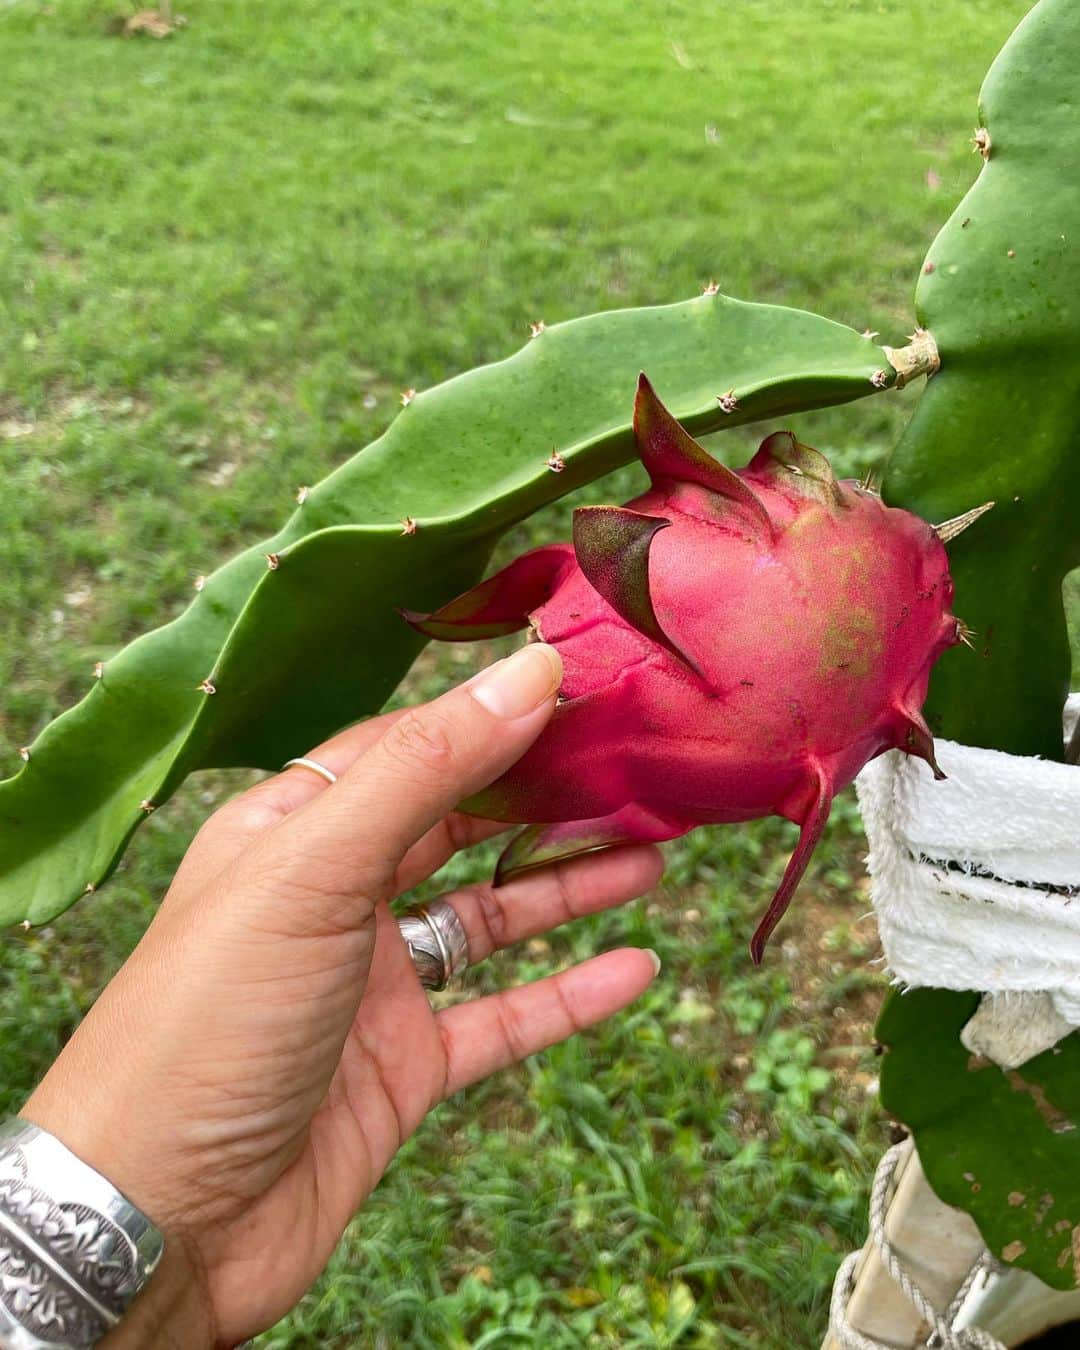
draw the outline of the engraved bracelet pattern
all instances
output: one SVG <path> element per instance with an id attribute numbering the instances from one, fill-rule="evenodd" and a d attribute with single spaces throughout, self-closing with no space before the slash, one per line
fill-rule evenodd
<path id="1" fill-rule="evenodd" d="M 155 1268 L 165 1247 L 161 1233 L 101 1175 L 82 1162 L 52 1135 L 20 1119 L 11 1119 L 0 1124 L 0 1347 L 4 1350 L 83 1350 L 96 1344 L 121 1317 Z"/>

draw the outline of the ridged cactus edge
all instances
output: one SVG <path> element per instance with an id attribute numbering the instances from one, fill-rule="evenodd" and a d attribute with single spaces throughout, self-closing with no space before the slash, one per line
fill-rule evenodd
<path id="1" fill-rule="evenodd" d="M 883 486 L 887 501 L 941 520 L 978 501 L 995 500 L 995 509 L 949 548 L 951 565 L 966 622 L 975 630 L 975 661 L 945 654 L 932 679 L 927 714 L 931 726 L 954 739 L 1022 755 L 1063 759 L 1062 712 L 1070 681 L 1070 658 L 1062 593 L 1063 578 L 1080 563 L 1080 483 L 1075 461 L 1080 440 L 1080 117 L 1080 6 L 1073 0 L 1041 0 L 1022 22 L 987 73 L 973 146 L 984 160 L 978 179 L 930 248 L 916 291 L 917 318 L 936 338 L 941 362 L 890 462 Z M 941 1198 L 972 1213 L 992 1253 L 1063 1289 L 1080 1283 L 1080 1032 L 1009 1074 L 986 1062 L 973 1065 L 958 1036 L 977 1002 L 972 994 L 918 988 L 889 998 L 877 1031 L 886 1048 L 881 1079 L 883 1104 L 912 1129 L 926 1174 Z"/>
<path id="2" fill-rule="evenodd" d="M 107 879 L 136 828 L 194 769 L 233 766 L 274 769 L 341 727 L 381 708 L 424 644 L 395 611 L 398 604 L 434 609 L 478 580 L 501 533 L 527 515 L 633 458 L 631 417 L 636 379 L 644 367 L 672 409 L 697 433 L 849 401 L 890 385 L 895 377 L 883 351 L 849 328 L 807 312 L 735 301 L 710 290 L 681 304 L 600 313 L 545 329 L 507 360 L 476 369 L 412 397 L 384 434 L 311 490 L 280 533 L 240 554 L 207 578 L 188 609 L 173 622 L 140 638 L 103 665 L 84 700 L 50 724 L 27 750 L 21 771 L 0 786 L 0 922 L 45 922 Z"/>

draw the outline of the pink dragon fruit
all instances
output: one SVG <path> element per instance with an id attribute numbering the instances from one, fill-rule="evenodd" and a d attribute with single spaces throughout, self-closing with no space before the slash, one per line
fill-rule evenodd
<path id="1" fill-rule="evenodd" d="M 871 758 L 893 747 L 923 758 L 941 778 L 922 708 L 933 662 L 966 635 L 950 609 L 953 591 L 944 544 L 969 518 L 935 528 L 855 482 L 837 480 L 824 456 L 782 431 L 767 437 L 748 466 L 734 472 L 712 458 L 669 413 L 642 374 L 634 410 L 634 437 L 653 486 L 626 506 L 582 507 L 574 512 L 573 543 L 537 548 L 429 616 L 403 611 L 408 622 L 429 637 L 450 640 L 488 639 L 526 627 L 559 650 L 565 667 L 560 701 L 549 725 L 519 762 L 488 789 L 464 804 L 469 813 L 525 824 L 501 857 L 495 881 L 589 850 L 628 842 L 672 840 L 700 824 L 743 821 L 775 814 L 801 824 L 800 841 L 750 945 L 755 963 L 788 904 L 826 823 L 833 798 Z"/>

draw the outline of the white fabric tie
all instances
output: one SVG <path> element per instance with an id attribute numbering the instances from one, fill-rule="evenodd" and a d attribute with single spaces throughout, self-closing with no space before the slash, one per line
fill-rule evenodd
<path id="1" fill-rule="evenodd" d="M 888 965 L 898 984 L 981 991 L 991 997 L 986 1017 L 993 1019 L 993 1006 L 1017 1004 L 1005 1021 L 1030 1024 L 1015 1030 L 1029 1053 L 1044 1049 L 1080 1023 L 1080 767 L 939 740 L 936 754 L 947 781 L 935 782 L 926 763 L 894 751 L 869 763 L 855 785 L 870 846 L 868 861 L 874 905 Z M 1066 712 L 1066 736 L 1080 713 L 1080 695 L 1071 696 Z"/>

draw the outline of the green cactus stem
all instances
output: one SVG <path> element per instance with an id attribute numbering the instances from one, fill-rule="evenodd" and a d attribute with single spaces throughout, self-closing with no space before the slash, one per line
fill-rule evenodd
<path id="1" fill-rule="evenodd" d="M 214 572 L 178 620 L 139 639 L 105 664 L 84 700 L 42 731 L 16 776 L 0 784 L 0 922 L 46 921 L 106 878 L 138 824 L 195 768 L 237 765 L 274 769 L 338 728 L 381 707 L 424 644 L 393 609 L 402 600 L 433 610 L 477 581 L 501 532 L 532 512 L 634 457 L 631 412 L 638 373 L 646 365 L 677 415 L 698 433 L 852 400 L 893 381 L 881 349 L 847 328 L 803 311 L 737 302 L 710 289 L 701 297 L 676 305 L 606 313 L 543 328 L 516 355 L 421 393 L 406 391 L 403 410 L 382 437 L 308 492 L 282 531 Z"/>
<path id="2" fill-rule="evenodd" d="M 932 245 L 915 293 L 918 320 L 936 338 L 941 363 L 889 465 L 883 488 L 887 500 L 938 522 L 961 517 L 975 502 L 996 502 L 994 510 L 948 545 L 959 610 L 974 630 L 971 651 L 947 652 L 934 673 L 927 713 L 934 732 L 966 743 L 1062 760 L 1062 711 L 1071 678 L 1062 594 L 1063 576 L 1080 563 L 1080 477 L 1075 470 L 1080 431 L 1080 69 L 1080 6 L 1073 0 L 1042 0 L 1020 25 L 991 68 L 983 86 L 976 146 L 985 160 L 977 181 Z M 943 1199 L 972 1213 L 990 1248 L 1060 1289 L 1080 1281 L 1080 1034 L 1009 1075 L 988 1064 L 973 1073 L 957 1035 L 975 1006 L 973 995 L 926 989 L 889 999 L 878 1032 L 889 1048 L 881 1074 L 884 1105 L 912 1128 L 928 1179 Z"/>

